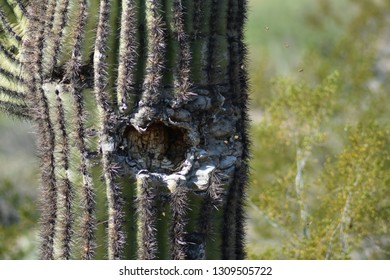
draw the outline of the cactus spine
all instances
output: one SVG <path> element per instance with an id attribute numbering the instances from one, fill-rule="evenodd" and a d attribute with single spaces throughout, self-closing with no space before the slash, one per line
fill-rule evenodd
<path id="1" fill-rule="evenodd" d="M 243 34 L 246 11 L 246 0 L 43 0 L 0 0 L 0 110 L 17 117 L 32 120 L 37 126 L 37 143 L 41 160 L 42 211 L 41 218 L 41 259 L 141 258 L 201 259 L 205 258 L 244 259 L 245 229 L 244 198 L 248 172 L 247 97 L 246 53 Z"/>

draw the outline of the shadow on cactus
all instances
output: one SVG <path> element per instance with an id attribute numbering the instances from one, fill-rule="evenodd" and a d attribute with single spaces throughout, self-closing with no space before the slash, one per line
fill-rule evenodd
<path id="1" fill-rule="evenodd" d="M 163 1 L 157 0 L 90 1 L 84 0 L 1 0 L 0 5 L 0 109 L 13 116 L 32 121 L 36 126 L 41 172 L 41 242 L 40 253 L 42 259 L 124 259 L 128 258 L 151 259 L 244 259 L 245 229 L 244 198 L 248 169 L 247 102 L 247 76 L 245 68 L 246 49 L 243 40 L 243 28 L 246 12 L 246 1 L 230 0 Z"/>

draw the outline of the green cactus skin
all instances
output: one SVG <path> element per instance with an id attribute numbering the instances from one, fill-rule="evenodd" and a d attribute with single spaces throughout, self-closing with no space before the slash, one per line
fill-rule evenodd
<path id="1" fill-rule="evenodd" d="M 246 0 L 25 0 L 0 0 L 0 110 L 14 117 L 29 120 L 36 124 L 38 150 L 41 163 L 41 259 L 245 259 L 245 191 L 247 183 L 249 148 L 247 107 L 248 93 L 247 73 L 245 69 L 246 51 L 243 31 L 246 13 Z"/>

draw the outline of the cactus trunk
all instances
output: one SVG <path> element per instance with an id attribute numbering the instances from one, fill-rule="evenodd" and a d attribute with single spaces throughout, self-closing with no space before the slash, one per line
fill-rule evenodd
<path id="1" fill-rule="evenodd" d="M 30 118 L 36 123 L 42 175 L 41 255 L 42 259 L 131 259 L 245 259 L 245 224 L 244 201 L 248 169 L 247 102 L 247 77 L 245 67 L 246 48 L 242 38 L 246 12 L 246 0 L 50 0 L 8 1 L 2 0 L 0 18 L 1 29 L 0 52 L 2 59 L 0 66 L 0 109 L 22 118 Z"/>

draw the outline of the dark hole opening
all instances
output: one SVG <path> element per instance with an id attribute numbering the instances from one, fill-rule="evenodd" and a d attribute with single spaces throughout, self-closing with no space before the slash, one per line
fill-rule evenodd
<path id="1" fill-rule="evenodd" d="M 128 141 L 128 154 L 131 160 L 136 160 L 139 166 L 150 171 L 165 172 L 178 167 L 185 159 L 186 151 L 189 147 L 187 139 L 187 133 L 184 129 L 171 126 L 168 126 L 161 122 L 151 124 L 143 133 L 138 132 L 133 126 L 129 126 L 125 131 L 125 134 Z"/>

